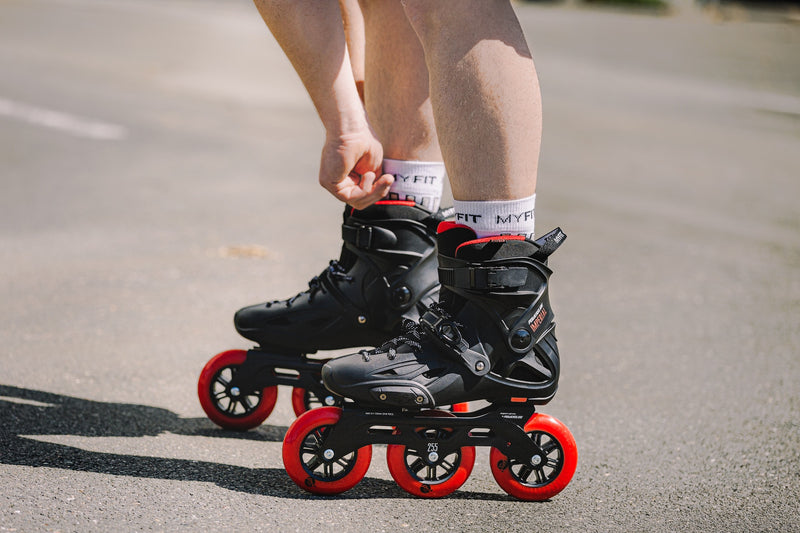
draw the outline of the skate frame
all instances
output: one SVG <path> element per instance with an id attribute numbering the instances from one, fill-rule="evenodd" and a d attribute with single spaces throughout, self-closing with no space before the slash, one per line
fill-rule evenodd
<path id="1" fill-rule="evenodd" d="M 258 348 L 247 350 L 247 357 L 231 380 L 230 387 L 237 387 L 243 391 L 252 391 L 262 389 L 267 386 L 282 385 L 298 388 L 302 388 L 314 395 L 325 405 L 339 405 L 343 404 L 343 398 L 330 392 L 324 386 L 321 379 L 321 370 L 325 360 L 307 358 L 306 354 L 282 354 L 271 352 Z"/>
<path id="2" fill-rule="evenodd" d="M 535 412 L 534 400 L 493 404 L 471 413 L 452 413 L 453 416 L 434 416 L 439 410 L 427 415 L 425 411 L 389 411 L 345 405 L 338 423 L 333 425 L 319 444 L 319 449 L 326 450 L 325 462 L 334 462 L 364 446 L 375 444 L 401 445 L 420 453 L 436 452 L 439 457 L 444 457 L 466 446 L 490 446 L 496 448 L 509 458 L 528 464 L 535 457 L 546 458 L 548 453 L 537 445 L 522 429 Z M 438 432 L 435 440 L 428 438 L 422 429 L 433 429 L 444 428 L 447 432 Z"/>

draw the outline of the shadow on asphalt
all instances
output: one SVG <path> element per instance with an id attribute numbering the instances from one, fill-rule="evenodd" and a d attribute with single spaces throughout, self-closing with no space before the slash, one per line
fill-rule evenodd
<path id="1" fill-rule="evenodd" d="M 143 405 L 101 402 L 0 384 L 0 464 L 55 468 L 84 472 L 169 480 L 209 482 L 230 490 L 251 494 L 300 499 L 318 498 L 302 491 L 290 480 L 283 469 L 268 468 L 260 469 L 201 461 L 96 452 L 65 445 L 38 441 L 27 437 L 41 435 L 66 435 L 90 437 L 135 437 L 154 436 L 166 432 L 183 435 L 257 440 L 281 443 L 287 427 L 262 425 L 257 431 L 237 432 L 218 429 L 206 418 L 183 418 L 165 409 Z M 365 477 L 356 487 L 337 497 L 343 499 L 412 497 L 390 481 Z M 508 495 L 458 491 L 449 499 L 509 500 Z"/>

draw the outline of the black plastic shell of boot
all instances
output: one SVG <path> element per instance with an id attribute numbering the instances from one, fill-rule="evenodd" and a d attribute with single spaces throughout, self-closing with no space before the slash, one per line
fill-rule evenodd
<path id="1" fill-rule="evenodd" d="M 338 358 L 326 364 L 322 373 L 324 383 L 331 391 L 366 404 L 424 408 L 474 400 L 507 401 L 512 397 L 528 398 L 544 404 L 555 395 L 560 371 L 554 323 L 547 290 L 551 271 L 546 264 L 546 257 L 536 258 L 541 246 L 525 240 L 469 241 L 475 237 L 469 229 L 455 228 L 439 236 L 439 264 L 441 281 L 440 306 L 450 317 L 451 329 L 457 329 L 464 346 L 488 358 L 491 363 L 490 371 L 481 376 L 466 366 L 454 350 L 442 350 L 441 344 L 422 334 L 408 343 L 408 335 L 387 343 L 375 350 Z"/>
<path id="2" fill-rule="evenodd" d="M 309 282 L 309 289 L 290 299 L 263 303 L 246 307 L 237 312 L 234 318 L 235 329 L 244 337 L 257 342 L 263 349 L 284 353 L 312 353 L 316 351 L 377 345 L 398 332 L 402 319 L 418 319 L 420 302 L 435 302 L 438 286 L 435 244 L 435 228 L 442 219 L 415 206 L 378 203 L 363 210 L 346 209 L 342 227 L 343 242 L 340 258 Z"/>

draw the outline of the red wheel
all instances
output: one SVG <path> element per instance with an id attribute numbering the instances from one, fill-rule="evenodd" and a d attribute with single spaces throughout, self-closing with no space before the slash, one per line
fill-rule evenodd
<path id="1" fill-rule="evenodd" d="M 282 453 L 284 466 L 289 476 L 298 486 L 311 493 L 324 495 L 339 494 L 352 488 L 363 478 L 369 468 L 372 452 L 371 446 L 367 445 L 334 461 L 326 460 L 324 455 L 327 450 L 323 449 L 322 444 L 328 432 L 341 418 L 341 409 L 336 407 L 322 407 L 305 412 L 291 425 L 284 438 Z"/>
<path id="2" fill-rule="evenodd" d="M 298 417 L 305 412 L 314 408 L 327 405 L 330 406 L 334 405 L 339 406 L 340 402 L 327 403 L 320 397 L 310 390 L 298 387 L 294 387 L 292 393 L 292 405 L 295 415 Z M 322 364 L 323 364 L 331 360 L 330 358 L 317 360 Z"/>
<path id="3" fill-rule="evenodd" d="M 292 405 L 295 415 L 298 417 L 310 409 L 311 398 L 312 394 L 307 389 L 296 387 L 294 387 L 292 393 Z"/>
<path id="4" fill-rule="evenodd" d="M 341 401 L 336 399 L 332 394 L 328 393 L 328 396 L 321 398 L 311 390 L 298 387 L 294 387 L 292 393 L 292 404 L 295 415 L 299 417 L 305 412 L 312 409 L 323 406 L 341 406 Z"/>
<path id="5" fill-rule="evenodd" d="M 421 427 L 415 429 L 416 433 L 426 441 L 426 449 L 416 450 L 403 445 L 389 445 L 387 451 L 387 461 L 390 473 L 399 486 L 412 495 L 425 498 L 436 498 L 446 496 L 461 487 L 470 475 L 475 462 L 475 450 L 473 446 L 466 446 L 446 455 L 439 455 L 438 444 L 452 433 L 452 428 L 429 428 Z M 421 413 L 428 416 L 445 417 L 454 417 L 451 413 L 436 410 Z"/>
<path id="6" fill-rule="evenodd" d="M 270 415 L 277 401 L 277 386 L 271 386 L 252 391 L 243 391 L 231 386 L 231 381 L 247 357 L 247 352 L 243 350 L 229 350 L 215 355 L 204 367 L 198 381 L 198 395 L 201 406 L 209 418 L 224 429 L 245 430 L 257 427 Z"/>
<path id="7" fill-rule="evenodd" d="M 554 417 L 536 412 L 525 425 L 524 429 L 529 436 L 545 453 L 544 457 L 536 458 L 528 463 L 512 460 L 496 448 L 492 448 L 490 454 L 491 470 L 497 482 L 504 491 L 518 499 L 536 501 L 544 500 L 556 495 L 568 485 L 576 469 L 578 456 L 576 443 L 568 428 Z"/>

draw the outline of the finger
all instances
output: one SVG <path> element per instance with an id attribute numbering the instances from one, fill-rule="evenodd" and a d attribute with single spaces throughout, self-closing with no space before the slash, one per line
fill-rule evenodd
<path id="1" fill-rule="evenodd" d="M 373 176 L 369 176 L 369 182 L 371 185 L 371 190 L 367 191 L 363 189 L 358 190 L 360 194 L 358 198 L 353 198 L 347 203 L 359 209 L 362 209 L 386 197 L 394 180 L 393 176 L 389 174 L 385 174 L 375 181 Z"/>
<path id="2" fill-rule="evenodd" d="M 389 192 L 391 186 L 394 182 L 394 176 L 390 174 L 383 174 L 379 179 L 374 182 L 374 192 L 381 198 L 385 197 Z"/>
<path id="3" fill-rule="evenodd" d="M 373 172 L 377 175 L 382 174 L 382 163 L 383 161 L 382 148 L 380 144 L 376 144 L 365 151 L 356 163 L 354 167 L 355 171 L 362 175 L 368 172 Z"/>
<path id="4" fill-rule="evenodd" d="M 374 203 L 375 199 L 368 195 L 362 190 L 360 188 L 354 187 L 347 194 L 346 203 L 359 210 L 364 209 Z"/>
<path id="5" fill-rule="evenodd" d="M 365 179 L 352 171 L 344 180 L 325 188 L 334 196 L 341 201 L 346 203 L 357 209 L 362 209 L 369 206 L 373 201 L 368 197 L 368 193 L 361 188 L 361 184 Z M 369 178 L 370 183 L 374 181 L 374 177 Z"/>
<path id="6" fill-rule="evenodd" d="M 375 172 L 367 172 L 362 174 L 358 185 L 361 190 L 368 195 L 373 191 L 373 186 L 375 182 L 376 176 Z"/>

